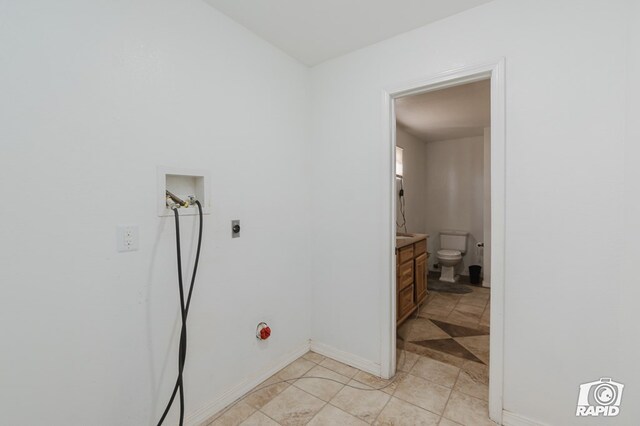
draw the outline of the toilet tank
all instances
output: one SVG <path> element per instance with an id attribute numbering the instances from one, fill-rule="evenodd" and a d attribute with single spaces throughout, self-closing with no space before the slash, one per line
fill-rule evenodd
<path id="1" fill-rule="evenodd" d="M 467 240 L 468 232 L 464 231 L 456 230 L 444 230 L 440 232 L 440 249 L 457 250 L 461 252 L 461 253 L 465 253 L 467 245 Z"/>

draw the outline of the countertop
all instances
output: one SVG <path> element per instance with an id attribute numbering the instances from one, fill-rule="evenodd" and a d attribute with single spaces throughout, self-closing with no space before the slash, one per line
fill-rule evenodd
<path id="1" fill-rule="evenodd" d="M 417 242 L 428 238 L 429 234 L 399 234 L 396 238 L 396 249 L 397 249 L 413 244 Z"/>

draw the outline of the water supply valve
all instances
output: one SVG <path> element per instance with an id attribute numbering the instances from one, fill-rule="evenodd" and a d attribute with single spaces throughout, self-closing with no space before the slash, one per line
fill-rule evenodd
<path id="1" fill-rule="evenodd" d="M 268 326 L 266 322 L 260 322 L 257 327 L 256 332 L 256 338 L 259 340 L 265 340 L 269 338 L 271 334 L 271 330 L 269 326 Z"/>

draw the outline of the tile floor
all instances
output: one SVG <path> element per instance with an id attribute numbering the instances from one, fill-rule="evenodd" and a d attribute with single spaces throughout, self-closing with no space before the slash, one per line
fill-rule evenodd
<path id="1" fill-rule="evenodd" d="M 204 424 L 208 426 L 263 425 L 407 425 L 472 426 L 495 425 L 488 417 L 488 348 L 489 290 L 475 287 L 474 292 L 463 295 L 431 292 L 427 301 L 417 315 L 406 321 L 398 330 L 398 372 L 393 380 L 385 380 L 310 351 L 255 388 L 260 390 L 250 394 Z"/>
<path id="2" fill-rule="evenodd" d="M 411 352 L 460 367 L 467 361 L 473 361 L 487 366 L 489 362 L 489 339 L 490 297 L 489 289 L 470 286 L 473 292 L 464 294 L 458 294 L 438 292 L 430 292 L 428 298 L 416 314 L 402 324 L 398 330 L 398 346 Z"/>

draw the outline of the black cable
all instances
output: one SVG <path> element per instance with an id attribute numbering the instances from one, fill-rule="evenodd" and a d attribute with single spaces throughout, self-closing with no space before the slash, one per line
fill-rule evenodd
<path id="1" fill-rule="evenodd" d="M 405 212 L 405 203 L 403 183 L 403 179 L 401 176 L 400 181 L 400 189 L 398 193 L 399 203 L 399 208 L 402 218 L 402 224 L 399 224 L 397 220 L 396 219 L 396 223 L 397 227 L 401 229 L 404 228 L 404 232 L 407 233 L 406 219 Z"/>
<path id="2" fill-rule="evenodd" d="M 179 215 L 177 209 L 174 209 L 174 213 L 176 230 L 176 240 L 178 275 L 178 281 L 180 294 L 181 314 L 182 321 L 179 350 L 178 377 L 169 401 L 158 423 L 158 426 L 162 425 L 175 399 L 176 395 L 180 390 L 180 426 L 183 426 L 184 416 L 184 397 L 183 372 L 186 359 L 187 347 L 187 331 L 186 324 L 198 266 L 201 248 L 203 228 L 203 216 L 201 203 L 195 200 L 199 213 L 199 231 L 196 256 L 187 298 L 185 305 L 183 286 L 179 225 Z"/>
<path id="3" fill-rule="evenodd" d="M 184 400 L 183 379 L 182 375 L 183 371 L 183 352 L 186 341 L 186 315 L 184 294 L 182 274 L 181 255 L 180 233 L 179 230 L 179 216 L 178 209 L 174 209 L 176 236 L 177 267 L 178 271 L 178 277 L 181 312 L 181 317 L 182 323 L 179 349 L 178 372 L 178 379 L 180 394 L 180 426 L 183 426 L 184 410 Z"/>

